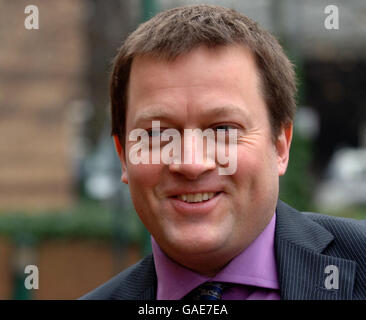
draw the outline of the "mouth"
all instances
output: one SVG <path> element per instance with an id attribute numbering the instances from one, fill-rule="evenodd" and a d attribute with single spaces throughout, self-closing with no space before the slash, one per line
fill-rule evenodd
<path id="1" fill-rule="evenodd" d="M 173 207 L 175 211 L 186 216 L 195 217 L 204 216 L 211 213 L 219 204 L 220 200 L 223 196 L 224 192 L 220 191 L 221 192 L 204 192 L 181 194 L 176 195 L 168 198 L 168 202 Z"/>
<path id="2" fill-rule="evenodd" d="M 190 203 L 197 203 L 206 202 L 217 196 L 217 195 L 222 192 L 199 192 L 201 193 L 196 193 L 180 194 L 176 196 L 172 197 L 173 198 L 179 200 L 183 202 Z"/>

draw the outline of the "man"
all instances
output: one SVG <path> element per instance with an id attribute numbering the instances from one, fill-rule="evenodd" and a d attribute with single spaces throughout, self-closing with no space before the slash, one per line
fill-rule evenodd
<path id="1" fill-rule="evenodd" d="M 330 299 L 366 299 L 366 226 L 364 222 L 299 212 L 278 200 L 279 188 L 279 177 L 285 173 L 288 164 L 295 108 L 295 84 L 293 67 L 274 38 L 257 24 L 234 10 L 213 6 L 201 5 L 177 8 L 163 12 L 142 25 L 128 37 L 116 57 L 111 81 L 112 133 L 122 167 L 122 181 L 128 184 L 136 212 L 152 236 L 153 253 L 84 297 L 84 299 Z M 185 136 L 189 129 L 212 130 L 217 150 L 224 149 L 224 154 L 235 148 L 235 170 L 230 174 L 219 174 L 225 165 L 205 147 L 203 161 L 196 161 L 199 151 L 196 144 L 188 145 Z M 172 161 L 152 161 L 156 155 L 161 156 L 169 139 L 164 139 L 165 129 L 180 136 L 166 156 Z M 190 151 L 193 161 L 177 161 L 173 151 Z M 132 136 L 135 131 L 147 133 L 140 136 L 140 142 Z M 236 133 L 234 142 L 228 140 L 230 131 Z M 145 161 L 135 162 L 146 150 Z M 220 145 L 219 136 L 223 132 L 226 140 Z M 162 145 L 153 144 L 157 136 Z"/>

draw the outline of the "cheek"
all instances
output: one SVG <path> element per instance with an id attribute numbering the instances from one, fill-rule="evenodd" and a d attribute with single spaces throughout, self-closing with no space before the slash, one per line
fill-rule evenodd
<path id="1" fill-rule="evenodd" d="M 246 192 L 254 197 L 254 193 L 263 191 L 268 187 L 273 184 L 277 171 L 277 164 L 273 149 L 271 148 L 245 148 L 244 146 L 238 149 L 237 173 L 233 177 L 236 187 L 240 189 L 246 189 Z"/>
<path id="2" fill-rule="evenodd" d="M 255 178 L 260 170 L 263 166 L 263 158 L 261 152 L 258 150 L 250 148 L 240 147 L 242 148 L 238 148 L 237 173 L 234 175 L 238 183 L 244 183 L 251 177 Z"/>
<path id="3" fill-rule="evenodd" d="M 127 168 L 130 189 L 135 189 L 140 190 L 140 193 L 145 192 L 159 183 L 161 172 L 161 165 L 152 165 L 148 164 L 148 165 L 143 164 L 135 165 L 130 163 Z"/>
<path id="4" fill-rule="evenodd" d="M 142 221 L 148 229 L 153 222 L 154 216 L 152 213 L 157 212 L 159 207 L 158 206 L 159 204 L 157 200 L 157 186 L 161 178 L 161 165 L 145 165 L 141 164 L 137 165 L 129 164 L 129 166 L 127 167 L 129 179 L 129 188 L 132 201 L 134 205 L 136 211 Z"/>
<path id="5" fill-rule="evenodd" d="M 278 194 L 278 183 L 277 164 L 275 155 L 273 149 L 261 148 L 252 149 L 242 148 L 238 153 L 238 160 L 237 173 L 233 176 L 234 194 L 232 204 L 236 213 L 238 213 L 237 225 L 240 230 L 241 226 L 249 234 L 257 235 L 269 221 L 273 213 Z"/>

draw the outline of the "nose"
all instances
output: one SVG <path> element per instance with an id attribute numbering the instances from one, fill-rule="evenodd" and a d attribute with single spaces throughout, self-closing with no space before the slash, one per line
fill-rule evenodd
<path id="1" fill-rule="evenodd" d="M 169 169 L 171 173 L 178 173 L 186 177 L 187 179 L 194 180 L 205 173 L 216 169 L 215 146 L 215 141 L 214 137 L 206 136 L 206 144 L 204 141 L 204 133 L 200 130 L 185 129 L 184 134 L 184 138 L 181 145 L 181 153 L 178 162 L 174 162 L 169 165 Z"/>
<path id="2" fill-rule="evenodd" d="M 187 164 L 183 163 L 179 164 L 170 164 L 169 167 L 170 172 L 174 173 L 178 173 L 184 175 L 187 179 L 191 180 L 195 180 L 196 179 L 200 176 L 209 171 L 215 170 L 216 166 L 216 165 L 214 161 L 206 161 L 202 163 L 197 163 Z"/>
<path id="3" fill-rule="evenodd" d="M 202 149 L 194 143 L 197 137 L 193 137 L 193 141 L 192 146 L 188 143 L 182 146 L 183 148 L 182 152 L 184 155 L 180 160 L 178 164 L 174 163 L 170 164 L 169 167 L 170 172 L 174 173 L 178 173 L 185 176 L 187 179 L 194 180 L 203 174 L 209 171 L 215 170 L 216 166 L 215 156 L 211 153 L 214 152 L 214 148 L 211 144 L 211 149 L 207 151 L 207 146 L 201 145 Z"/>

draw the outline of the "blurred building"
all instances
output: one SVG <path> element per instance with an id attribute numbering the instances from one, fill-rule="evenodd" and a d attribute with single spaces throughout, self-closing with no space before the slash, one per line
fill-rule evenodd
<path id="1" fill-rule="evenodd" d="M 71 207 L 76 204 L 81 192 L 79 186 L 83 179 L 84 163 L 92 151 L 101 131 L 105 132 L 108 104 L 108 72 L 111 60 L 138 13 L 133 6 L 134 1 L 109 0 L 107 7 L 101 0 L 50 0 L 18 1 L 0 0 L 0 212 L 6 214 L 13 211 L 38 213 L 44 211 Z M 4 227 L 8 220 L 2 219 L 0 239 L 0 299 L 74 299 L 94 288 L 111 277 L 118 271 L 139 259 L 139 251 L 136 245 L 123 245 L 102 240 L 97 237 L 93 240 L 76 238 L 71 234 L 35 242 L 29 241 L 33 234 L 23 234 L 21 223 Z M 31 292 L 24 288 L 24 266 L 36 263 L 40 271 L 40 289 Z M 24 9 L 29 5 L 37 6 L 39 14 L 39 29 L 26 30 L 25 19 L 31 14 Z"/>
<path id="2" fill-rule="evenodd" d="M 70 205 L 73 200 L 73 171 L 69 148 L 73 142 L 72 129 L 67 121 L 72 102 L 86 95 L 84 73 L 86 58 L 85 23 L 85 11 L 83 1 L 68 0 L 64 1 L 31 1 L 39 10 L 39 30 L 27 30 L 24 25 L 24 21 L 27 16 L 24 12 L 29 1 L 16 1 L 0 0 L 0 164 L 0 210 L 25 208 L 31 210 L 49 208 L 58 208 Z"/>
<path id="3" fill-rule="evenodd" d="M 82 164 L 89 150 L 98 139 L 99 134 L 105 126 L 108 102 L 108 72 L 111 60 L 127 32 L 135 16 L 132 1 L 109 1 L 107 7 L 103 1 L 93 0 L 36 0 L 31 2 L 23 0 L 16 1 L 0 0 L 0 210 L 17 209 L 36 210 L 62 208 L 70 206 L 78 196 L 78 183 L 83 171 Z M 39 29 L 27 30 L 24 23 L 28 15 L 24 9 L 31 4 L 37 6 L 39 14 Z"/>

